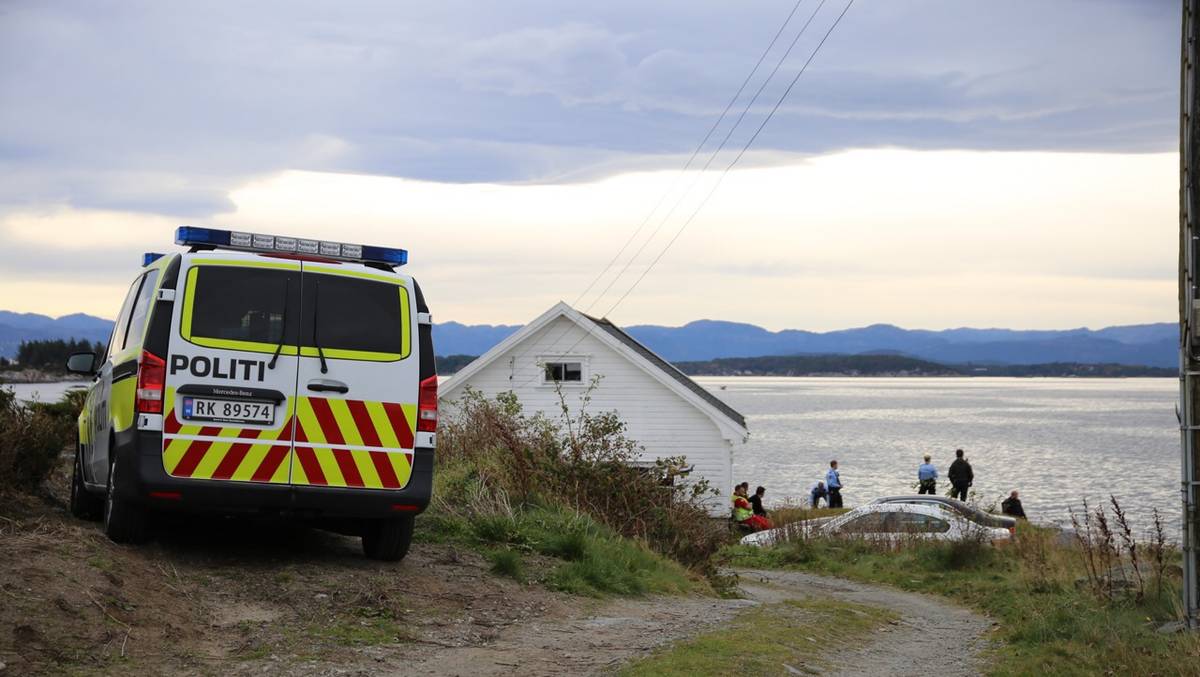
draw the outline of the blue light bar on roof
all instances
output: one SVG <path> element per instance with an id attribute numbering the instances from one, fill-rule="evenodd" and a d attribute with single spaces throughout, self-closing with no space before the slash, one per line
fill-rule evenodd
<path id="1" fill-rule="evenodd" d="M 164 256 L 164 255 L 160 253 L 147 252 L 143 254 L 142 262 L 143 267 L 147 266 Z"/>
<path id="2" fill-rule="evenodd" d="M 344 243 L 328 241 L 187 226 L 177 228 L 175 242 L 180 245 L 217 248 L 264 253 L 288 253 L 348 261 L 378 263 L 394 266 L 401 266 L 407 264 L 407 251 L 403 249 Z"/>

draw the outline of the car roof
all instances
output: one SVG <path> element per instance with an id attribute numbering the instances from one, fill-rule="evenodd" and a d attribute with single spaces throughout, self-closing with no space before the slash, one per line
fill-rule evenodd
<path id="1" fill-rule="evenodd" d="M 883 513 L 904 512 L 924 514 L 934 516 L 950 515 L 952 517 L 956 516 L 944 507 L 935 504 L 897 503 L 871 503 L 853 509 L 839 516 L 839 521 L 845 521 L 856 516 L 872 513 Z"/>
<path id="2" fill-rule="evenodd" d="M 871 504 L 915 503 L 937 503 L 956 507 L 961 506 L 966 508 L 970 508 L 969 504 L 959 500 L 947 497 L 927 494 L 921 495 L 901 495 L 881 497 L 873 500 Z"/>

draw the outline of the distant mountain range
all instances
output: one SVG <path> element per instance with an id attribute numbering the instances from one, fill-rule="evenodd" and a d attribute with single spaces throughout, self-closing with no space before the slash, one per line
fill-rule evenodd
<path id="1" fill-rule="evenodd" d="M 71 339 L 81 338 L 93 342 L 107 342 L 111 333 L 113 321 L 78 313 L 55 318 L 33 313 L 18 313 L 7 311 L 0 311 L 0 357 L 15 358 L 20 342 L 30 340 Z"/>
<path id="2" fill-rule="evenodd" d="M 986 329 L 910 330 L 884 324 L 826 332 L 795 330 L 770 331 L 751 324 L 700 319 L 680 327 L 637 325 L 625 327 L 625 331 L 671 362 L 714 360 L 720 358 L 792 355 L 883 354 L 906 356 L 944 364 L 1025 364 L 1070 363 L 1138 365 L 1172 368 L 1178 364 L 1176 323 L 1163 323 L 1109 327 L 1101 329 L 1037 330 Z M 81 313 L 55 318 L 37 314 L 0 311 L 0 355 L 14 357 L 21 340 L 82 338 L 94 341 L 107 341 L 113 322 Z M 440 355 L 480 355 L 519 329 L 521 325 L 467 325 L 448 321 L 434 326 L 435 351 Z"/>
<path id="3" fill-rule="evenodd" d="M 909 330 L 885 324 L 826 332 L 795 330 L 769 331 L 756 325 L 700 319 L 680 327 L 635 325 L 623 329 L 670 362 L 710 360 L 731 357 L 842 354 L 890 354 L 907 356 L 944 364 L 1025 364 L 1070 363 L 1139 365 L 1170 368 L 1178 364 L 1178 327 L 1174 322 L 1110 327 L 1102 329 L 1036 330 L 987 329 Z M 451 321 L 434 327 L 435 351 L 440 355 L 479 355 L 518 329 L 518 325 L 465 325 Z"/>
<path id="4" fill-rule="evenodd" d="M 885 354 L 861 354 L 857 355 L 803 355 L 724 358 L 705 361 L 673 363 L 686 374 L 697 376 L 878 376 L 892 377 L 911 376 L 962 376 L 1121 377 L 1177 377 L 1177 369 L 1135 365 L 1062 363 L 1026 365 L 946 365 L 904 356 Z M 439 374 L 442 367 L 439 360 Z"/>

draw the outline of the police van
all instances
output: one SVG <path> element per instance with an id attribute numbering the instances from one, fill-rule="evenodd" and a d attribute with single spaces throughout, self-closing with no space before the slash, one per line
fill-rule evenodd
<path id="1" fill-rule="evenodd" d="M 148 538 L 148 514 L 165 510 L 288 516 L 362 538 L 363 553 L 374 559 L 397 560 L 407 554 L 415 517 L 430 501 L 437 415 L 437 386 L 429 311 L 416 280 L 396 271 L 408 261 L 406 250 L 194 227 L 180 227 L 175 240 L 188 251 L 166 255 L 148 254 L 121 307 L 105 354 L 77 353 L 68 358 L 68 370 L 93 377 L 81 417 L 70 499 L 71 512 L 80 518 L 103 519 L 105 533 L 115 542 L 134 543 Z"/>

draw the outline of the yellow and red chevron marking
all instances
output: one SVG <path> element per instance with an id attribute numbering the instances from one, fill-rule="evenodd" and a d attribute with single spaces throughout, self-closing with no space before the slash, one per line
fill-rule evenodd
<path id="1" fill-rule="evenodd" d="M 287 483 L 289 478 L 293 421 L 293 413 L 290 401 L 284 425 L 276 430 L 212 426 L 183 425 L 174 414 L 174 393 L 169 391 L 165 406 L 163 461 L 166 472 L 173 477 L 277 483 Z"/>
<path id="2" fill-rule="evenodd" d="M 411 474 L 416 406 L 396 403 L 301 397 L 296 409 L 295 461 L 292 465 L 291 480 L 294 484 L 386 489 L 400 489 L 407 485 Z"/>

